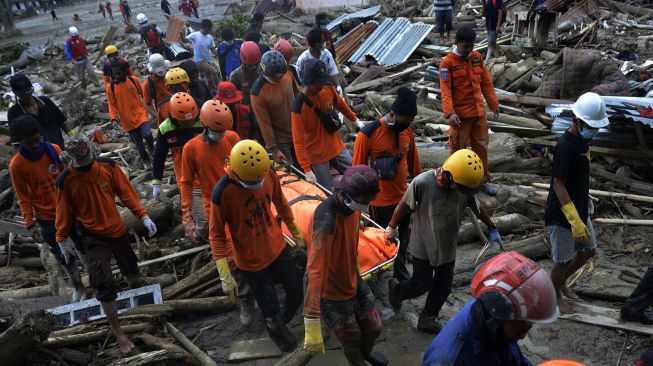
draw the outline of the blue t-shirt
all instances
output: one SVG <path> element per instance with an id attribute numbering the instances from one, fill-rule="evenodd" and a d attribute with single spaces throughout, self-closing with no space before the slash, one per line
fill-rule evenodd
<path id="1" fill-rule="evenodd" d="M 241 65 L 240 56 L 240 50 L 242 43 L 240 40 L 234 40 L 234 44 L 229 45 L 223 41 L 218 47 L 218 56 L 220 63 L 221 70 L 222 70 L 225 77 L 226 78 L 236 69 Z"/>
<path id="2" fill-rule="evenodd" d="M 195 62 L 198 63 L 201 61 L 212 62 L 212 58 L 210 50 L 216 47 L 213 37 L 209 34 L 205 35 L 198 31 L 196 31 L 187 36 L 186 39 L 190 41 L 193 45 L 194 57 Z"/>

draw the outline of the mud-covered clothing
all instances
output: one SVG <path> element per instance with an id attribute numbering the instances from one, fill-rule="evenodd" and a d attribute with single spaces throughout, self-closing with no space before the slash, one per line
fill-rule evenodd
<path id="1" fill-rule="evenodd" d="M 127 77 L 124 82 L 115 83 L 111 83 L 106 86 L 106 91 L 110 118 L 114 120 L 119 120 L 122 128 L 125 132 L 135 130 L 148 121 L 148 115 L 143 103 L 143 90 L 139 81 L 131 77 Z"/>
<path id="2" fill-rule="evenodd" d="M 62 132 L 64 125 L 67 121 L 67 117 L 51 99 L 46 96 L 33 97 L 38 107 L 38 115 L 31 115 L 39 121 L 40 130 L 40 134 L 49 142 L 57 145 L 63 149 L 64 143 Z M 10 122 L 23 115 L 29 113 L 23 107 L 19 100 L 7 111 L 7 117 Z"/>
<path id="3" fill-rule="evenodd" d="M 428 294 L 421 314 L 424 316 L 438 316 L 452 289 L 454 274 L 455 262 L 451 262 L 436 266 L 431 265 L 428 260 L 423 260 L 413 256 L 412 258 L 413 270 L 412 277 L 399 283 L 396 288 L 396 296 L 401 300 L 417 298 L 428 292 Z"/>
<path id="4" fill-rule="evenodd" d="M 168 151 L 171 151 L 175 173 L 175 177 L 178 183 L 182 175 L 181 170 L 181 159 L 183 146 L 190 140 L 204 131 L 204 127 L 199 118 L 192 122 L 180 122 L 168 117 L 159 127 L 159 132 L 155 143 L 153 165 L 153 184 L 160 184 L 163 176 Z"/>
<path id="5" fill-rule="evenodd" d="M 92 288 L 96 290 L 96 300 L 103 302 L 108 302 L 116 299 L 118 290 L 112 272 L 112 258 L 115 258 L 116 264 L 125 278 L 133 278 L 139 275 L 138 260 L 130 244 L 127 234 L 122 235 L 118 237 L 108 237 L 90 234 L 87 233 L 83 238 L 83 245 L 85 246 L 88 263 L 89 283 Z"/>
<path id="6" fill-rule="evenodd" d="M 121 169 L 112 159 L 97 158 L 88 172 L 66 169 L 58 177 L 56 183 L 57 188 L 56 213 L 57 241 L 61 242 L 68 238 L 73 224 L 73 218 L 81 224 L 84 232 L 94 235 L 111 238 L 117 238 L 125 235 L 126 231 L 125 225 L 116 208 L 115 197 L 118 196 L 123 205 L 129 209 L 138 219 L 143 219 L 148 213 L 143 207 L 135 190 Z"/>
<path id="7" fill-rule="evenodd" d="M 286 73 L 277 84 L 270 84 L 262 74 L 257 80 L 251 90 L 251 105 L 259 127 L 265 141 L 266 147 L 271 152 L 276 150 L 278 144 L 292 144 L 292 128 L 291 115 L 297 89 L 295 82 L 291 73 Z"/>

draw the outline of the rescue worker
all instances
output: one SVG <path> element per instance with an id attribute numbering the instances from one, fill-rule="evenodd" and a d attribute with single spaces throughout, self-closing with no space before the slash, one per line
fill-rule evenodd
<path id="1" fill-rule="evenodd" d="M 239 67 L 241 63 L 240 58 L 240 50 L 242 43 L 242 41 L 235 39 L 234 31 L 230 28 L 225 28 L 221 30 L 221 35 L 222 41 L 218 47 L 217 52 L 219 60 L 220 69 L 222 73 L 222 81 L 227 80 L 233 71 Z"/>
<path id="2" fill-rule="evenodd" d="M 330 130 L 318 113 L 327 114 L 339 119 L 335 113 L 340 112 L 354 123 L 358 122 L 358 118 L 334 88 L 331 79 L 327 73 L 325 64 L 319 60 L 312 59 L 307 61 L 302 70 L 301 78 L 304 82 L 301 92 L 296 96 L 292 111 L 292 136 L 298 162 L 305 173 L 305 177 L 308 182 L 316 182 L 330 190 L 332 186 L 331 167 L 335 168 L 342 175 L 352 164 L 352 156 L 346 148 L 339 133 L 335 130 Z"/>
<path id="3" fill-rule="evenodd" d="M 193 8 L 191 3 L 190 0 L 180 0 L 179 6 L 178 9 L 183 12 L 182 13 L 183 15 L 187 17 L 191 17 Z"/>
<path id="4" fill-rule="evenodd" d="M 551 279 L 555 288 L 560 311 L 564 313 L 574 312 L 572 308 L 562 298 L 561 294 L 574 299 L 579 298 L 566 285 L 566 280 L 596 254 L 597 242 L 590 217 L 593 212 L 593 206 L 589 197 L 590 155 L 589 143 L 599 130 L 609 124 L 604 101 L 600 96 L 594 93 L 585 93 L 572 105 L 573 117 L 573 124 L 561 137 L 556 145 L 553 161 L 550 187 L 545 208 L 545 224 L 552 248 L 552 259 L 554 263 L 551 272 Z"/>
<path id="5" fill-rule="evenodd" d="M 653 305 L 653 266 L 649 267 L 649 268 L 636 288 L 622 306 L 621 311 L 621 319 L 631 321 L 636 321 L 645 324 L 653 324 L 653 315 L 647 313 L 647 309 Z"/>
<path id="6" fill-rule="evenodd" d="M 506 19 L 507 9 L 503 0 L 483 0 L 484 14 L 486 19 L 486 27 L 488 38 L 487 40 L 488 44 L 487 52 L 485 62 L 489 62 L 492 57 L 498 57 L 500 53 L 496 50 L 497 44 L 497 40 L 501 33 L 502 26 Z"/>
<path id="7" fill-rule="evenodd" d="M 410 244 L 413 268 L 412 278 L 400 282 L 395 277 L 389 281 L 389 302 L 396 311 L 400 310 L 403 300 L 415 298 L 428 292 L 426 302 L 418 320 L 417 330 L 429 333 L 436 333 L 441 329 L 436 319 L 451 290 L 454 273 L 458 232 L 466 207 L 470 207 L 473 212 L 489 229 L 489 243 L 493 244 L 498 243 L 503 250 L 503 242 L 495 225 L 482 207 L 478 205 L 475 194 L 484 176 L 484 169 L 480 159 L 472 150 L 462 149 L 449 156 L 441 167 L 423 173 L 414 178 L 395 210 L 389 224 L 389 228 L 396 228 L 400 221 L 413 212 L 413 224 L 411 228 Z M 386 230 L 387 237 L 392 240 L 396 235 L 396 230 Z"/>
<path id="8" fill-rule="evenodd" d="M 443 113 L 449 122 L 449 142 L 451 153 L 469 146 L 482 160 L 486 178 L 488 174 L 488 132 L 486 111 L 483 96 L 494 115 L 495 120 L 499 118 L 499 105 L 491 77 L 488 70 L 483 63 L 483 59 L 481 54 L 473 50 L 476 34 L 471 27 L 462 27 L 456 31 L 455 47 L 452 52 L 445 57 L 440 64 L 440 83 Z"/>
<path id="9" fill-rule="evenodd" d="M 196 64 L 194 60 L 186 60 L 179 65 L 187 74 L 190 80 L 190 93 L 195 99 L 198 105 L 202 104 L 206 101 L 212 99 L 213 95 L 210 91 L 204 79 L 200 78 L 200 74 Z"/>
<path id="10" fill-rule="evenodd" d="M 397 97 L 386 115 L 362 127 L 357 136 L 354 146 L 353 164 L 357 165 L 362 164 L 372 166 L 380 176 L 380 192 L 376 199 L 372 202 L 370 212 L 372 219 L 388 231 L 400 231 L 400 242 L 399 253 L 394 265 L 394 278 L 402 281 L 410 277 L 406 265 L 406 260 L 409 235 L 410 217 L 403 218 L 390 227 L 389 223 L 394 211 L 406 191 L 408 174 L 413 179 L 421 173 L 421 167 L 413 132 L 410 126 L 417 112 L 416 94 L 408 88 L 404 87 L 397 90 Z"/>
<path id="11" fill-rule="evenodd" d="M 274 45 L 274 49 L 282 54 L 286 60 L 287 65 L 294 78 L 297 85 L 302 85 L 299 76 L 296 66 L 291 64 L 292 59 L 294 56 L 294 50 L 291 44 L 287 40 L 283 39 L 279 39 Z"/>
<path id="12" fill-rule="evenodd" d="M 172 95 L 179 93 L 189 93 L 189 88 L 190 80 L 186 72 L 180 68 L 172 68 L 166 73 L 165 78 L 166 86 Z M 171 97 L 167 97 L 160 101 L 157 110 L 157 122 L 159 127 L 170 115 L 170 101 Z"/>
<path id="13" fill-rule="evenodd" d="M 304 307 L 305 340 L 304 349 L 319 354 L 324 354 L 325 350 L 321 330 L 321 317 L 325 320 L 328 327 L 336 336 L 350 365 L 367 365 L 366 361 L 373 365 L 388 365 L 388 360 L 383 354 L 371 352 L 381 331 L 381 319 L 375 305 L 375 299 L 370 289 L 359 273 L 357 252 L 358 246 L 361 211 L 365 211 L 379 192 L 379 179 L 375 171 L 367 165 L 357 165 L 346 170 L 343 175 L 336 177 L 333 182 L 336 192 L 316 207 L 313 225 L 313 240 L 308 252 L 308 262 L 307 266 L 308 282 Z"/>
<path id="14" fill-rule="evenodd" d="M 284 57 L 278 52 L 273 50 L 266 53 L 262 57 L 260 66 L 263 73 L 254 84 L 251 91 L 251 103 L 254 114 L 267 148 L 273 155 L 273 159 L 278 163 L 287 162 L 289 166 L 293 164 L 295 152 L 293 148 L 291 116 L 292 109 L 297 91 L 297 86 L 294 82 L 292 74 L 287 72 L 287 65 Z"/>
<path id="15" fill-rule="evenodd" d="M 165 76 L 170 67 L 170 62 L 164 59 L 164 57 L 160 54 L 156 53 L 149 56 L 147 67 L 150 74 L 143 83 L 144 97 L 145 104 L 150 114 L 157 115 L 156 111 L 160 102 L 172 95 L 165 84 Z"/>
<path id="16" fill-rule="evenodd" d="M 103 62 L 103 80 L 105 88 L 111 82 L 112 76 L 111 69 L 112 71 L 112 64 L 121 63 L 127 63 L 127 74 L 132 77 L 136 78 L 136 76 L 126 60 L 120 56 L 118 49 L 115 45 L 110 45 L 105 48 L 105 53 L 107 60 Z"/>
<path id="17" fill-rule="evenodd" d="M 265 54 L 266 52 L 270 50 L 270 47 L 266 44 L 264 39 L 262 33 L 252 31 L 245 34 L 245 41 L 249 41 L 253 42 L 258 45 L 261 54 Z"/>
<path id="18" fill-rule="evenodd" d="M 65 168 L 60 158 L 61 149 L 58 145 L 47 142 L 41 136 L 39 123 L 30 113 L 14 119 L 10 124 L 11 134 L 20 145 L 18 152 L 10 161 L 9 170 L 13 186 L 20 208 L 25 226 L 30 232 L 35 241 L 47 243 L 60 266 L 67 275 L 74 290 L 72 298 L 73 302 L 80 301 L 85 293 L 78 266 L 75 261 L 66 262 L 60 252 L 55 236 L 56 198 L 55 183 L 57 175 Z M 74 238 L 75 248 L 78 256 L 85 266 L 87 262 L 80 239 L 77 235 L 70 235 Z M 53 297 L 59 294 L 53 293 Z"/>
<path id="19" fill-rule="evenodd" d="M 336 53 L 335 46 L 332 35 L 330 31 L 326 26 L 330 23 L 330 21 L 326 12 L 319 12 L 315 14 L 315 23 L 313 29 L 320 30 L 323 34 L 324 41 L 325 45 L 325 49 L 329 51 L 331 55 L 334 60 L 336 59 Z"/>
<path id="20" fill-rule="evenodd" d="M 111 3 L 108 1 L 107 0 L 105 4 L 107 12 L 109 15 L 111 21 L 113 21 L 114 20 L 112 10 Z"/>
<path id="21" fill-rule="evenodd" d="M 99 2 L 99 11 L 97 11 L 103 14 L 103 18 L 106 19 L 106 13 L 104 4 L 101 2 Z"/>
<path id="22" fill-rule="evenodd" d="M 481 267 L 473 278 L 471 287 L 473 297 L 455 317 L 451 319 L 433 341 L 424 355 L 422 366 L 455 365 L 514 366 L 532 366 L 531 362 L 523 355 L 517 341 L 526 337 L 534 323 L 550 323 L 556 320 L 559 314 L 556 304 L 554 288 L 544 269 L 536 263 L 517 252 L 506 252 L 493 257 Z"/>
<path id="23" fill-rule="evenodd" d="M 170 2 L 169 4 L 168 0 L 161 0 L 160 5 L 161 10 L 163 11 L 164 15 L 169 16 L 171 15 L 170 6 Z"/>
<path id="24" fill-rule="evenodd" d="M 152 181 L 153 193 L 153 198 L 158 198 L 162 195 L 161 185 L 168 151 L 171 151 L 176 182 L 179 187 L 182 175 L 181 168 L 181 159 L 182 149 L 185 144 L 194 137 L 204 131 L 204 127 L 199 119 L 199 109 L 195 101 L 192 96 L 186 93 L 175 93 L 170 100 L 170 113 L 168 118 L 160 125 L 154 150 L 153 177 Z M 206 219 L 201 211 L 198 211 L 196 221 L 205 221 Z"/>
<path id="25" fill-rule="evenodd" d="M 243 104 L 251 108 L 251 89 L 260 76 L 259 66 L 261 59 L 261 55 L 259 47 L 253 42 L 246 42 L 242 43 L 240 55 L 241 65 L 230 74 L 229 79 L 243 95 Z M 264 141 L 255 118 L 254 113 L 250 113 L 250 123 L 249 138 L 254 139 L 260 142 Z"/>
<path id="26" fill-rule="evenodd" d="M 218 92 L 214 99 L 221 101 L 229 107 L 233 121 L 232 130 L 237 133 L 240 139 L 248 139 L 250 135 L 250 120 L 251 108 L 243 103 L 242 104 L 243 95 L 241 91 L 237 90 L 235 85 L 231 82 L 228 81 L 222 82 L 218 85 Z"/>
<path id="27" fill-rule="evenodd" d="M 194 60 L 201 74 L 203 74 L 209 86 L 209 91 L 213 94 L 216 87 L 220 79 L 219 72 L 214 65 L 212 55 L 218 56 L 214 39 L 211 34 L 213 23 L 208 19 L 202 19 L 200 31 L 196 31 L 186 36 L 186 40 L 192 43 L 193 48 Z"/>
<path id="28" fill-rule="evenodd" d="M 248 27 L 246 29 L 245 34 L 247 34 L 251 32 L 255 32 L 260 34 L 262 33 L 262 29 L 265 17 L 265 15 L 259 11 L 255 11 L 252 15 L 250 19 Z"/>
<path id="29" fill-rule="evenodd" d="M 276 211 L 291 232 L 298 248 L 304 248 L 304 241 L 300 230 L 294 219 L 291 209 L 282 192 L 279 180 L 274 170 L 270 168 L 270 161 L 267 151 L 254 140 L 242 140 L 233 147 L 230 154 L 230 163 L 225 169 L 226 173 L 215 186 L 212 194 L 211 215 L 209 219 L 211 249 L 220 277 L 223 291 L 235 301 L 235 296 L 238 291 L 238 286 L 230 270 L 227 258 L 229 251 L 228 237 L 226 233 L 227 227 L 233 240 L 233 258 L 237 268 L 241 271 L 252 290 L 265 319 L 265 325 L 270 337 L 283 352 L 292 351 L 296 346 L 297 341 L 286 325 L 292 319 L 303 301 L 302 278 L 290 250 L 286 247 L 281 228 L 271 210 L 271 204 L 274 204 Z M 280 283 L 286 294 L 282 313 L 275 288 L 275 283 Z"/>
<path id="30" fill-rule="evenodd" d="M 120 168 L 110 159 L 96 158 L 99 148 L 83 137 L 76 137 L 66 142 L 66 152 L 71 160 L 71 168 L 65 169 L 56 180 L 57 193 L 56 204 L 56 239 L 64 259 L 70 264 L 74 244 L 70 237 L 73 224 L 73 217 L 80 223 L 83 231 L 83 244 L 86 250 L 89 263 L 89 282 L 96 291 L 96 297 L 102 307 L 115 336 L 121 352 L 127 355 L 135 346 L 123 332 L 118 318 L 116 302 L 117 288 L 112 275 L 111 260 L 113 256 L 130 289 L 142 286 L 137 263 L 138 260 L 130 244 L 124 223 L 117 210 L 115 201 L 116 197 L 142 222 L 151 238 L 156 234 L 157 228 L 142 205 L 135 190 Z"/>
<path id="31" fill-rule="evenodd" d="M 199 228 L 193 217 L 195 211 L 204 210 L 206 217 L 210 217 L 211 199 L 213 188 L 219 179 L 225 175 L 224 164 L 228 159 L 233 146 L 240 141 L 238 135 L 231 130 L 232 120 L 231 112 L 225 103 L 218 101 L 213 100 L 205 102 L 200 111 L 200 119 L 204 126 L 204 132 L 190 140 L 183 148 L 182 157 L 182 177 L 180 181 L 180 194 L 182 214 L 186 236 L 192 242 L 197 242 L 198 237 L 207 237 L 208 226 Z M 240 309 L 240 324 L 248 327 L 252 321 L 252 313 L 254 309 L 254 299 L 244 278 L 233 262 L 233 255 L 230 250 L 228 255 L 230 268 L 237 282 L 238 288 L 237 296 Z M 193 188 L 195 181 L 199 182 L 200 188 Z M 229 237 L 229 246 L 233 245 Z"/>
<path id="32" fill-rule="evenodd" d="M 434 7 L 435 19 L 437 24 L 436 29 L 440 36 L 439 40 L 440 45 L 444 45 L 449 41 L 453 23 L 453 15 L 455 4 L 454 0 L 434 0 Z M 446 32 L 446 39 L 445 36 L 445 30 Z"/>
<path id="33" fill-rule="evenodd" d="M 142 162 L 145 170 L 149 170 L 151 166 L 150 156 L 153 151 L 153 147 L 154 140 L 150 129 L 148 115 L 144 105 L 143 94 L 143 89 L 137 78 L 127 75 L 127 64 L 118 62 L 112 66 L 112 72 L 113 78 L 110 83 L 106 86 L 106 90 L 109 112 L 112 124 L 119 121 L 123 131 L 129 134 L 131 141 L 136 147 Z"/>
<path id="34" fill-rule="evenodd" d="M 7 115 L 9 122 L 21 116 L 27 114 L 36 118 L 40 127 L 40 134 L 44 137 L 46 141 L 57 145 L 63 149 L 64 144 L 64 139 L 61 132 L 65 132 L 69 136 L 75 135 L 71 124 L 67 122 L 67 117 L 51 99 L 44 95 L 38 96 L 34 96 L 34 89 L 31 80 L 24 74 L 17 73 L 11 77 L 9 81 L 12 91 L 16 97 L 16 103 L 8 110 Z M 12 134 L 12 142 L 15 142 L 15 138 Z"/>
<path id="35" fill-rule="evenodd" d="M 308 47 L 297 59 L 296 65 L 298 73 L 301 74 L 304 62 L 310 59 L 318 59 L 322 61 L 326 64 L 328 73 L 332 78 L 335 86 L 340 87 L 340 83 L 341 79 L 337 65 L 334 58 L 328 50 L 326 50 L 326 45 L 323 31 L 319 29 L 311 29 L 306 36 L 306 40 Z"/>
<path id="36" fill-rule="evenodd" d="M 77 28 L 72 25 L 69 29 L 69 36 L 66 42 L 65 51 L 67 57 L 74 65 L 79 82 L 80 81 L 82 89 L 86 89 L 86 73 L 94 84 L 98 83 L 97 77 L 95 75 L 93 67 L 88 57 L 88 52 L 85 44 L 85 40 L 80 36 Z"/>
<path id="37" fill-rule="evenodd" d="M 139 43 L 145 43 L 148 49 L 148 56 L 155 54 L 159 54 L 168 59 L 170 59 L 169 51 L 164 43 L 163 38 L 165 38 L 165 34 L 157 24 L 152 23 L 150 24 L 146 15 L 140 12 L 137 16 L 137 22 L 140 28 L 138 36 L 137 36 Z"/>

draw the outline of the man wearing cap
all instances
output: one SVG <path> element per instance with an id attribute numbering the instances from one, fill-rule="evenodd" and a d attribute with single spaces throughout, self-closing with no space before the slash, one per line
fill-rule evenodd
<path id="1" fill-rule="evenodd" d="M 475 194 L 484 177 L 484 169 L 479 156 L 469 149 L 462 149 L 451 155 L 440 168 L 422 173 L 414 178 L 395 210 L 385 232 L 390 240 L 396 236 L 396 228 L 401 220 L 410 218 L 410 212 L 414 213 L 410 236 L 410 244 L 413 268 L 412 278 L 401 281 L 394 278 L 389 281 L 389 302 L 396 311 L 400 311 L 402 300 L 415 298 L 428 292 L 426 302 L 418 320 L 417 330 L 429 333 L 436 333 L 441 329 L 436 319 L 451 290 L 455 264 L 458 233 L 466 206 L 470 207 L 474 213 L 490 230 L 489 240 L 491 244 L 498 243 L 503 250 L 503 244 L 496 226 L 484 210 L 477 202 Z"/>
<path id="2" fill-rule="evenodd" d="M 170 61 L 164 59 L 164 57 L 160 54 L 155 53 L 149 56 L 147 68 L 150 73 L 147 79 L 143 82 L 144 98 L 145 105 L 151 115 L 156 115 L 156 111 L 160 102 L 165 98 L 169 98 L 171 94 L 168 89 L 165 83 L 165 76 L 170 66 Z"/>
<path id="3" fill-rule="evenodd" d="M 212 99 L 213 95 L 206 83 L 204 79 L 200 78 L 200 73 L 196 63 L 194 60 L 186 60 L 178 66 L 184 70 L 185 70 L 190 80 L 190 93 L 195 99 L 198 105 L 202 104 L 206 101 Z"/>
<path id="4" fill-rule="evenodd" d="M 331 32 L 326 26 L 330 23 L 330 21 L 326 12 L 319 12 L 315 14 L 315 23 L 314 28 L 322 31 L 324 38 L 325 45 L 326 49 L 330 52 L 334 60 L 336 59 L 336 51 Z"/>
<path id="5" fill-rule="evenodd" d="M 328 327 L 335 335 L 341 345 L 350 365 L 367 365 L 366 361 L 373 365 L 388 365 L 388 360 L 380 353 L 371 353 L 376 340 L 381 332 L 381 320 L 375 305 L 374 296 L 365 281 L 360 277 L 357 253 L 361 212 L 366 210 L 379 192 L 378 176 L 374 170 L 364 164 L 351 167 L 332 181 L 336 192 L 316 207 L 313 226 L 313 240 L 308 252 L 307 272 L 308 280 L 304 306 L 305 339 L 304 349 L 319 354 L 324 354 L 325 350 L 321 330 L 321 317 L 325 320 Z"/>
<path id="6" fill-rule="evenodd" d="M 401 281 L 410 277 L 405 265 L 409 234 L 410 219 L 408 217 L 396 223 L 393 227 L 388 226 L 393 213 L 406 191 L 408 175 L 413 179 L 422 172 L 413 132 L 410 126 L 417 112 L 416 95 L 410 88 L 402 87 L 397 92 L 397 97 L 386 115 L 364 126 L 356 137 L 354 148 L 353 164 L 363 164 L 372 166 L 380 175 L 380 193 L 372 203 L 370 211 L 373 220 L 396 236 L 397 229 L 400 236 L 400 253 L 394 265 L 394 277 Z"/>
<path id="7" fill-rule="evenodd" d="M 593 205 L 589 197 L 590 151 L 589 143 L 599 130 L 609 124 L 604 101 L 600 96 L 594 93 L 585 93 L 572 105 L 573 117 L 573 124 L 562 136 L 556 145 L 552 170 L 552 177 L 545 209 L 545 223 L 552 248 L 552 258 L 554 262 L 551 272 L 551 279 L 555 287 L 561 312 L 566 313 L 574 311 L 562 298 L 561 294 L 573 299 L 578 297 L 566 285 L 566 280 L 595 255 L 597 243 L 590 216 L 593 212 Z"/>
<path id="8" fill-rule="evenodd" d="M 13 92 L 16 97 L 16 103 L 8 111 L 7 115 L 10 122 L 23 115 L 28 114 L 36 118 L 40 127 L 40 133 L 48 142 L 53 143 L 61 147 L 65 146 L 61 130 L 70 136 L 74 134 L 72 127 L 67 121 L 67 117 L 49 97 L 42 95 L 37 97 L 33 95 L 34 89 L 30 80 L 25 74 L 16 74 L 11 77 L 9 82 Z"/>
<path id="9" fill-rule="evenodd" d="M 346 117 L 356 123 L 358 119 L 332 85 L 331 79 L 326 70 L 326 66 L 321 60 L 311 59 L 306 62 L 300 76 L 304 83 L 300 93 L 296 96 L 292 112 L 292 134 L 294 146 L 299 164 L 305 172 L 306 180 L 310 182 L 317 182 L 331 191 L 331 167 L 336 168 L 341 174 L 352 165 L 352 156 L 346 148 L 338 131 L 329 132 L 317 112 L 325 113 L 337 118 L 336 111 L 340 111 Z"/>
<path id="10" fill-rule="evenodd" d="M 97 77 L 95 75 L 93 67 L 91 63 L 88 59 L 88 52 L 83 37 L 79 36 L 79 32 L 77 28 L 72 25 L 69 29 L 69 33 L 70 37 L 66 40 L 65 51 L 68 60 L 74 64 L 78 79 L 81 83 L 81 88 L 86 89 L 86 73 L 89 77 L 94 84 L 98 83 Z"/>
<path id="11" fill-rule="evenodd" d="M 217 53 L 219 59 L 220 69 L 222 73 L 222 80 L 227 80 L 233 71 L 240 66 L 240 50 L 242 41 L 235 39 L 234 31 L 230 28 L 225 28 L 221 30 L 221 35 L 222 41 L 218 47 Z"/>
<path id="12" fill-rule="evenodd" d="M 71 168 L 65 169 L 56 180 L 57 193 L 56 204 L 56 239 L 63 257 L 67 264 L 71 259 L 74 244 L 70 237 L 74 219 L 80 223 L 83 231 L 83 243 L 86 250 L 89 263 L 89 282 L 96 291 L 96 299 L 100 301 L 122 353 L 127 354 L 134 348 L 134 344 L 129 340 L 121 328 L 117 313 L 116 298 L 118 289 L 113 278 L 111 259 L 115 258 L 117 264 L 129 287 L 133 289 L 142 285 L 137 263 L 138 260 L 130 244 L 125 225 L 117 210 L 115 201 L 116 197 L 143 223 L 150 237 L 156 234 L 157 228 L 142 205 L 135 190 L 118 165 L 112 159 L 96 158 L 100 148 L 81 135 L 66 142 L 66 152 L 71 163 Z"/>
<path id="13" fill-rule="evenodd" d="M 250 139 L 251 137 L 250 121 L 251 117 L 251 106 L 242 103 L 243 95 L 241 91 L 237 90 L 236 86 L 230 81 L 220 82 L 218 86 L 218 92 L 214 99 L 221 101 L 227 105 L 232 115 L 233 121 L 232 130 L 242 139 Z"/>

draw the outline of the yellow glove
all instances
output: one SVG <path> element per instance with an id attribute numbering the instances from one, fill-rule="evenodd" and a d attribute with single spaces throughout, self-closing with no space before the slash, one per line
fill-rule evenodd
<path id="1" fill-rule="evenodd" d="M 587 243 L 589 240 L 589 231 L 585 223 L 581 219 L 575 206 L 573 202 L 571 202 L 561 207 L 563 213 L 570 224 L 571 225 L 572 235 L 575 241 L 579 243 Z"/>
<path id="2" fill-rule="evenodd" d="M 75 131 L 71 129 L 71 131 L 70 129 L 67 133 L 67 134 L 70 138 L 71 137 L 75 136 Z"/>
<path id="3" fill-rule="evenodd" d="M 221 258 L 215 261 L 218 272 L 219 272 L 222 288 L 225 294 L 230 297 L 232 303 L 236 303 L 236 295 L 238 288 L 237 284 L 235 280 L 230 271 L 228 262 L 226 256 L 225 258 Z"/>
<path id="4" fill-rule="evenodd" d="M 325 354 L 325 351 L 323 339 L 321 331 L 321 323 L 320 318 L 306 318 L 305 316 L 304 321 L 305 329 L 304 350 L 308 351 L 312 353 L 321 355 Z"/>
<path id="5" fill-rule="evenodd" d="M 302 248 L 305 246 L 303 236 L 301 231 L 299 227 L 295 221 L 293 221 L 292 224 L 288 225 L 287 224 L 288 228 L 292 235 L 294 240 L 297 245 L 297 247 Z"/>

